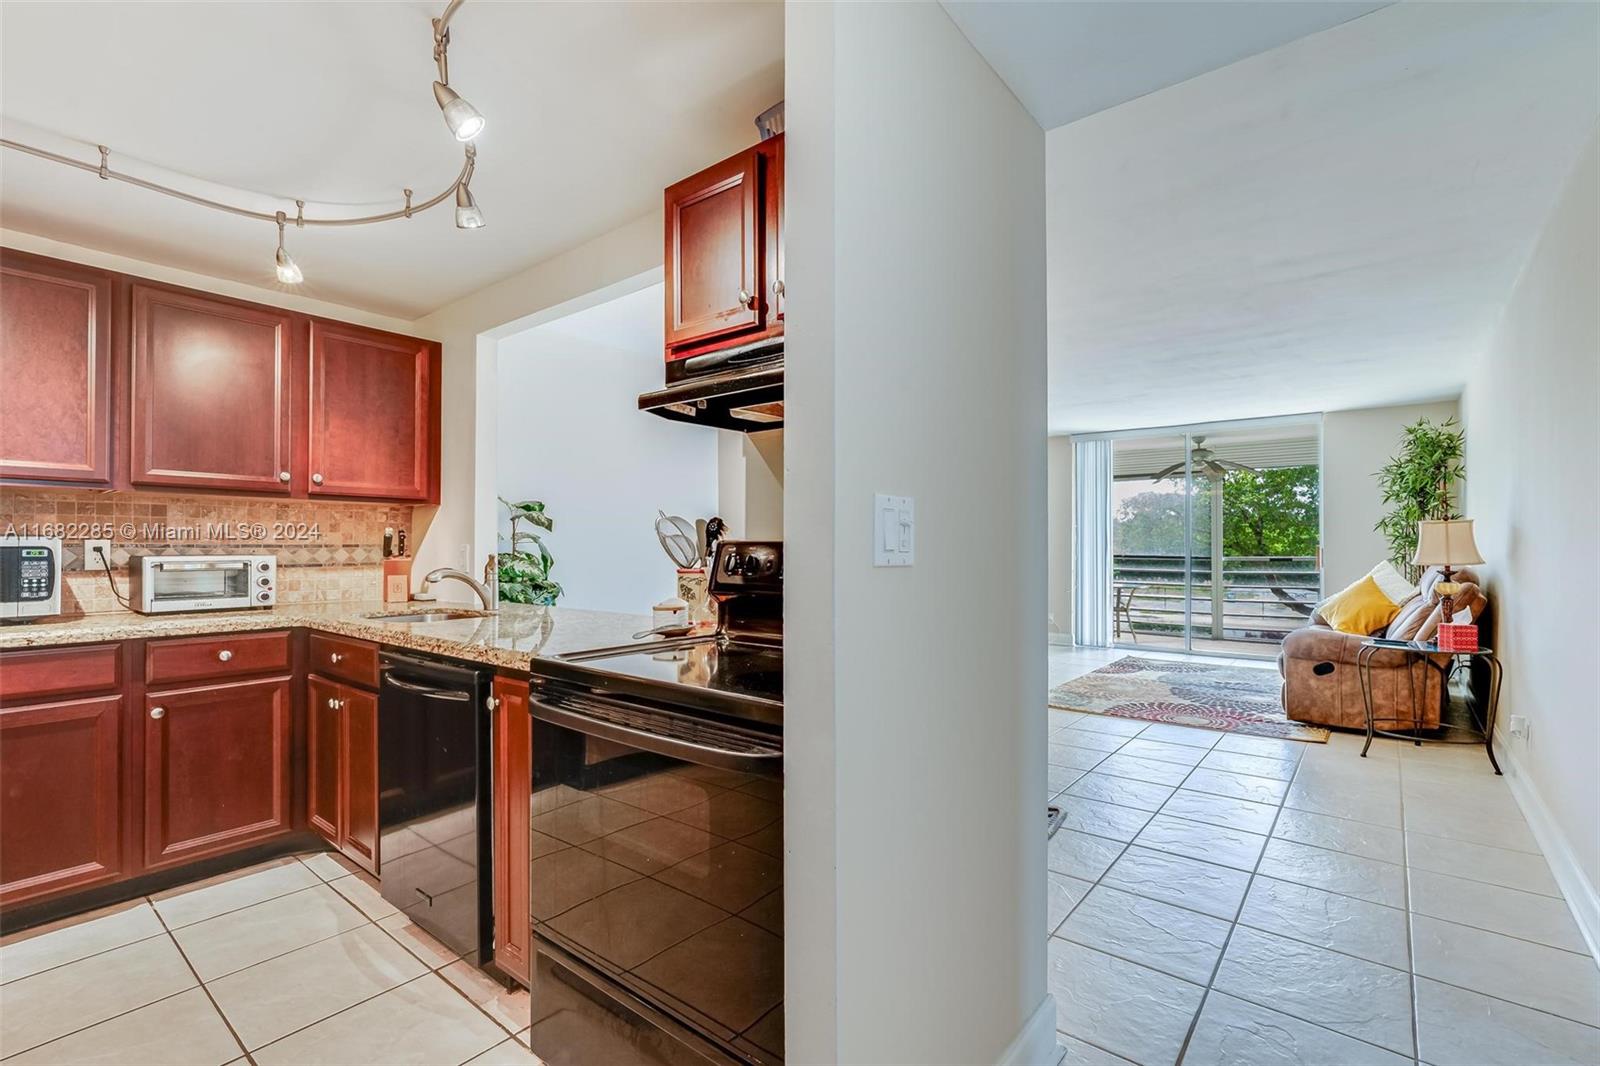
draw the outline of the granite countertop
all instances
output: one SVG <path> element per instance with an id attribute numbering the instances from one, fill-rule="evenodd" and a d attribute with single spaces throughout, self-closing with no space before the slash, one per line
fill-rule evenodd
<path id="1" fill-rule="evenodd" d="M 576 652 L 636 643 L 631 635 L 652 625 L 649 617 L 569 608 L 502 604 L 498 615 L 425 623 L 387 623 L 364 616 L 432 609 L 467 609 L 465 605 L 437 603 L 387 604 L 375 601 L 333 604 L 281 605 L 271 609 L 147 616 L 121 613 L 0 626 L 0 650 L 68 645 L 139 639 L 245 632 L 299 627 L 516 670 L 529 671 L 534 660 Z"/>

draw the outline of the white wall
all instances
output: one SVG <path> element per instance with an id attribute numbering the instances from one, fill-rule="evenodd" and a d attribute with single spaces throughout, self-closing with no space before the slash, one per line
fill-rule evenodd
<path id="1" fill-rule="evenodd" d="M 495 546 L 498 519 L 494 470 L 498 431 L 496 423 L 496 351 L 499 339 L 571 312 L 646 287 L 660 280 L 662 220 L 656 211 L 419 319 L 416 327 L 443 343 L 441 502 L 417 543 L 418 572 L 441 565 L 463 566 L 476 573 Z"/>
<path id="2" fill-rule="evenodd" d="M 509 500 L 541 499 L 555 522 L 555 531 L 541 535 L 557 561 L 551 575 L 563 585 L 562 606 L 640 614 L 675 592 L 675 573 L 654 532 L 658 509 L 693 520 L 717 513 L 718 433 L 654 417 L 637 410 L 638 394 L 660 387 L 662 371 L 662 289 L 659 284 L 499 342 L 496 495 Z"/>
<path id="3" fill-rule="evenodd" d="M 1074 534 L 1074 449 L 1070 435 L 1049 437 L 1047 447 L 1048 566 L 1047 572 L 1049 623 L 1050 643 L 1070 644 L 1073 630 Z"/>
<path id="4" fill-rule="evenodd" d="M 1425 417 L 1437 424 L 1460 413 L 1455 399 L 1436 403 L 1401 405 L 1328 412 L 1323 416 L 1323 593 L 1331 595 L 1358 579 L 1389 554 L 1386 542 L 1374 527 L 1385 512 L 1375 473 L 1393 457 L 1402 441 L 1404 428 Z"/>
<path id="5" fill-rule="evenodd" d="M 1045 744 L 1046 498 L 1043 133 L 936 4 L 790 4 L 787 9 L 787 361 L 786 484 L 786 956 L 788 1061 L 810 1063 L 1043 1061 L 1053 1057 L 1055 1016 L 1045 989 L 1045 835 L 1040 826 Z M 915 566 L 872 567 L 873 493 L 909 494 L 916 502 Z"/>
<path id="6" fill-rule="evenodd" d="M 1595 406 L 1600 394 L 1600 326 L 1595 303 L 1600 287 L 1600 148 L 1592 137 L 1512 296 L 1489 349 L 1474 367 L 1463 399 L 1468 471 L 1467 515 L 1475 520 L 1476 541 L 1485 559 L 1495 645 L 1505 666 L 1501 732 L 1512 714 L 1529 718 L 1528 740 L 1501 738 L 1515 764 L 1508 772 L 1564 890 L 1594 942 L 1600 932 L 1600 907 L 1594 891 L 1600 880 L 1600 676 L 1594 649 L 1600 588 L 1596 461 L 1600 459 Z"/>
<path id="7" fill-rule="evenodd" d="M 784 453 L 783 430 L 750 434 L 722 431 L 718 433 L 718 468 L 719 476 L 718 513 L 727 524 L 727 537 L 731 539 L 783 539 Z"/>

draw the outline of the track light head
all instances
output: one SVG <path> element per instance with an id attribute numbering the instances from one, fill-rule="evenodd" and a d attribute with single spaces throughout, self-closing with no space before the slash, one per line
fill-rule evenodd
<path id="1" fill-rule="evenodd" d="M 296 285 L 303 282 L 303 273 L 298 265 L 286 250 L 283 243 L 284 237 L 285 214 L 279 211 L 277 218 L 279 237 L 275 260 L 276 275 L 279 282 L 286 285 Z"/>
<path id="2" fill-rule="evenodd" d="M 472 229 L 482 228 L 485 224 L 485 219 L 473 196 L 467 183 L 464 182 L 457 186 L 455 219 L 457 228 Z"/>
<path id="3" fill-rule="evenodd" d="M 481 113 L 446 84 L 437 80 L 433 84 L 435 97 L 451 133 L 458 141 L 469 142 L 481 133 L 485 125 L 485 120 Z"/>

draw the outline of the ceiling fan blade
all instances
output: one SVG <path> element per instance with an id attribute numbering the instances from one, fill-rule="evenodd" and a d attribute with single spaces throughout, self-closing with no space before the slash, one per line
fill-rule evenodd
<path id="1" fill-rule="evenodd" d="M 1225 469 L 1251 473 L 1257 473 L 1257 469 L 1231 460 L 1219 459 L 1214 460 L 1215 464 Z"/>
<path id="2" fill-rule="evenodd" d="M 1174 474 L 1182 471 L 1185 464 L 1182 462 L 1171 465 L 1153 475 L 1151 479 L 1154 481 L 1158 481 L 1166 479 Z"/>

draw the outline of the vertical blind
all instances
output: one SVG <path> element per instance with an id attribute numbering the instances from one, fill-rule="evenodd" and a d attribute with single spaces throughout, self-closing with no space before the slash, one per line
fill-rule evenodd
<path id="1" fill-rule="evenodd" d="M 1112 480 L 1112 441 L 1107 439 L 1077 441 L 1074 446 L 1075 464 L 1074 499 L 1076 518 L 1074 612 L 1074 643 L 1080 646 L 1107 647 L 1111 641 L 1111 592 L 1112 536 L 1111 492 Z"/>

